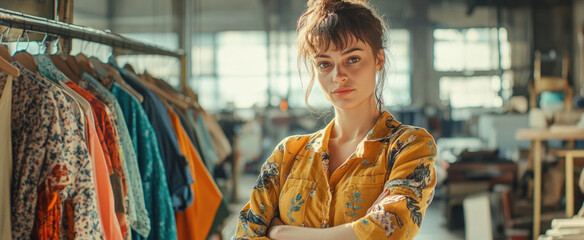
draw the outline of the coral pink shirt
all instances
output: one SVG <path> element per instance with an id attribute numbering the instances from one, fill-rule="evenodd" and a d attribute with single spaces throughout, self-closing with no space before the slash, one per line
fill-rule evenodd
<path id="1" fill-rule="evenodd" d="M 99 210 L 104 228 L 105 238 L 109 240 L 124 240 L 121 229 L 115 210 L 114 197 L 105 153 L 98 135 L 98 131 L 94 125 L 88 122 L 89 115 L 86 119 L 88 132 L 87 137 L 88 149 L 93 161 L 98 202 Z M 84 97 L 87 95 L 81 94 L 81 91 L 85 91 L 75 86 L 67 85 L 82 96 Z M 94 112 L 92 112 L 94 119 L 98 119 Z M 85 98 L 89 101 L 90 99 Z"/>

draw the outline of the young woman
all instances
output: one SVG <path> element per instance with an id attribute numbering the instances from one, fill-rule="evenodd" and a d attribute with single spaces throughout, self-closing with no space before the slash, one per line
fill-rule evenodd
<path id="1" fill-rule="evenodd" d="M 243 239 L 412 239 L 419 231 L 425 211 L 432 199 L 436 180 L 433 163 L 436 152 L 434 140 L 424 129 L 403 125 L 385 110 L 381 96 L 384 81 L 386 60 L 385 54 L 386 32 L 383 22 L 365 2 L 352 0 L 315 0 L 309 2 L 305 11 L 298 22 L 299 59 L 306 63 L 312 73 L 307 95 L 316 77 L 326 98 L 334 107 L 335 117 L 327 127 L 313 134 L 288 137 L 281 142 L 263 166 L 250 200 L 241 211 L 235 238 Z"/>

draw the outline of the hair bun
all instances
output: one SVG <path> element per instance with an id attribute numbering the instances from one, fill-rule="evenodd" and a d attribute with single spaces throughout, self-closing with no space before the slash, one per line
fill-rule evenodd
<path id="1" fill-rule="evenodd" d="M 363 5 L 364 6 L 369 7 L 368 3 L 364 0 L 308 0 L 307 6 L 310 8 L 315 8 L 320 10 L 320 12 L 329 12 L 333 9 L 335 5 L 343 3 L 343 2 L 348 3 Z"/>
<path id="2" fill-rule="evenodd" d="M 329 13 L 334 11 L 334 6 L 342 2 L 342 0 L 309 0 L 307 4 L 307 8 L 310 9 L 315 12 L 317 16 L 323 16 L 329 14 Z"/>

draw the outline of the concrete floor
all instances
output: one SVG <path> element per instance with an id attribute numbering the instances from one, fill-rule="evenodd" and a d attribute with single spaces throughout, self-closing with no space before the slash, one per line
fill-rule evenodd
<path id="1" fill-rule="evenodd" d="M 434 201 L 427 210 L 425 218 L 424 218 L 420 232 L 415 239 L 418 240 L 464 240 L 464 230 L 449 231 L 445 226 L 445 220 L 443 216 L 443 202 L 439 201 Z M 232 213 L 228 220 L 227 224 L 222 232 L 223 239 L 231 239 L 234 233 L 237 223 L 237 215 L 250 197 L 251 190 L 258 176 L 245 174 L 240 176 L 240 186 L 238 194 L 240 201 L 239 203 L 230 204 L 230 209 Z"/>

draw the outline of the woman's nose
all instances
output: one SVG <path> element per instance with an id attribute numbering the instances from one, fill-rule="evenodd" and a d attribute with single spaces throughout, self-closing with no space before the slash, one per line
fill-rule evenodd
<path id="1" fill-rule="evenodd" d="M 347 81 L 348 77 L 344 70 L 342 66 L 337 65 L 334 69 L 334 72 L 333 81 L 337 83 L 341 83 Z"/>

